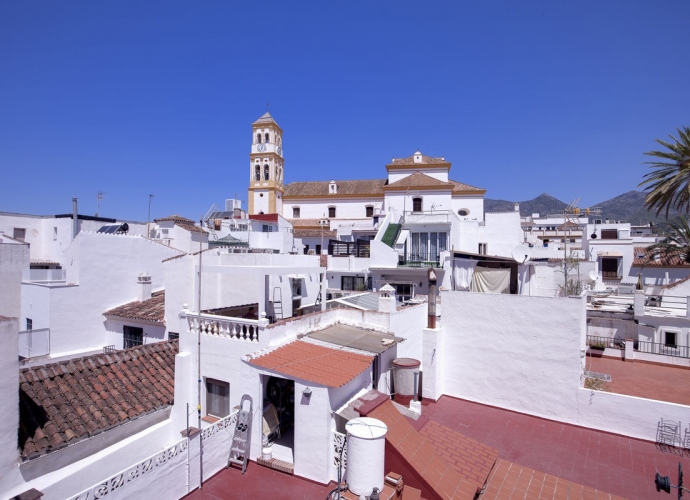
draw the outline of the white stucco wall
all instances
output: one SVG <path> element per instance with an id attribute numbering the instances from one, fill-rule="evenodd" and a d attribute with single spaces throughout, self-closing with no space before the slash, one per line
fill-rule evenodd
<path id="1" fill-rule="evenodd" d="M 124 326 L 129 326 L 143 329 L 143 338 L 144 344 L 159 342 L 167 339 L 166 326 L 155 323 L 140 321 L 110 318 L 105 318 L 106 340 L 106 345 L 113 345 L 118 349 L 123 349 Z"/>
<path id="2" fill-rule="evenodd" d="M 483 195 L 463 195 L 453 194 L 451 204 L 452 211 L 462 219 L 483 221 L 484 215 L 484 200 Z M 459 216 L 458 211 L 462 209 L 470 210 L 467 216 Z"/>
<path id="3" fill-rule="evenodd" d="M 18 396 L 19 380 L 19 367 L 17 347 L 18 337 L 18 319 L 0 319 L 0 398 L 3 402 L 0 412 L 3 424 L 0 434 L 0 491 L 8 492 L 17 480 L 18 470 L 17 432 L 19 425 L 19 400 Z"/>
<path id="4" fill-rule="evenodd" d="M 300 207 L 300 219 L 321 219 L 328 218 L 329 212 L 328 207 L 336 207 L 336 215 L 335 219 L 359 219 L 366 218 L 366 206 L 372 206 L 375 212 L 382 209 L 383 200 L 382 196 L 368 198 L 354 198 L 340 197 L 336 194 L 320 198 L 302 199 L 298 200 L 290 199 L 285 199 L 282 214 L 284 218 L 293 219 L 293 208 Z"/>
<path id="5" fill-rule="evenodd" d="M 21 290 L 22 270 L 29 269 L 30 263 L 30 252 L 29 245 L 25 244 L 9 242 L 4 238 L 0 238 L 0 316 L 15 317 L 20 318 L 21 314 Z"/>
<path id="6" fill-rule="evenodd" d="M 511 252 L 515 246 L 523 244 L 524 238 L 524 233 L 520 224 L 520 216 L 519 212 L 506 212 L 502 213 L 485 213 L 485 225 L 479 228 L 479 238 L 480 242 L 487 243 L 487 255 L 506 257 L 511 257 Z"/>

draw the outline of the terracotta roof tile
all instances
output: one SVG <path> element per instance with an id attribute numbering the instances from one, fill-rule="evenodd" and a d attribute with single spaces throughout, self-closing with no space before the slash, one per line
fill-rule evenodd
<path id="1" fill-rule="evenodd" d="M 194 223 L 187 223 L 175 222 L 175 225 L 184 229 L 190 232 L 193 232 L 207 234 L 206 230 L 198 226 L 194 225 Z"/>
<path id="2" fill-rule="evenodd" d="M 323 236 L 325 238 L 335 238 L 338 232 L 333 231 L 314 229 L 294 229 L 294 237 L 298 238 L 311 237 L 319 237 Z"/>
<path id="3" fill-rule="evenodd" d="M 340 195 L 367 195 L 383 197 L 383 192 L 381 188 L 387 183 L 387 179 L 372 179 L 370 180 L 345 180 L 335 181 L 337 186 L 337 194 L 329 194 L 329 181 L 293 182 L 285 186 L 283 198 L 306 196 L 320 196 L 337 198 Z"/>
<path id="4" fill-rule="evenodd" d="M 174 395 L 174 374 L 173 369 L 178 347 L 178 341 L 172 341 L 145 345 L 108 355 L 102 354 L 33 368 L 21 369 L 19 383 L 20 400 L 19 445 L 23 460 L 60 448 L 71 442 L 85 438 L 153 410 L 157 410 L 172 404 Z M 125 385 L 118 374 L 136 382 L 130 388 Z"/>
<path id="5" fill-rule="evenodd" d="M 397 188 L 420 187 L 436 187 L 440 189 L 453 189 L 453 183 L 442 181 L 423 173 L 419 172 L 416 172 L 388 185 L 382 189 Z"/>
<path id="6" fill-rule="evenodd" d="M 194 224 L 194 220 L 181 216 L 177 214 L 174 214 L 169 216 L 161 218 L 155 219 L 153 221 L 157 223 L 163 221 L 170 221 L 188 224 Z"/>
<path id="7" fill-rule="evenodd" d="M 165 310 L 165 291 L 163 290 L 152 293 L 151 298 L 140 302 L 136 301 L 130 302 L 121 306 L 111 309 L 103 313 L 104 316 L 113 316 L 130 319 L 150 321 L 164 324 Z"/>
<path id="8" fill-rule="evenodd" d="M 331 387 L 342 387 L 368 368 L 371 364 L 373 357 L 330 348 L 302 341 L 295 341 L 278 348 L 267 354 L 251 359 L 250 363 L 256 366 L 276 371 L 283 374 L 315 383 Z"/>
<path id="9" fill-rule="evenodd" d="M 276 213 L 270 213 L 268 214 L 259 214 L 249 215 L 249 219 L 251 220 L 255 220 L 267 222 L 272 222 L 277 223 L 279 215 Z"/>
<path id="10" fill-rule="evenodd" d="M 623 500 L 621 497 L 580 485 L 564 479 L 509 462 L 505 460 L 499 459 L 488 479 L 485 490 L 478 499 L 483 500 L 549 499 L 572 500 L 592 499 L 603 500 Z"/>
<path id="11" fill-rule="evenodd" d="M 651 253 L 647 247 L 635 247 L 633 265 L 635 267 L 690 267 L 689 263 L 685 261 L 685 254 L 681 251 L 662 254 L 660 259 L 655 259 L 652 251 Z"/>
<path id="12" fill-rule="evenodd" d="M 453 180 L 448 181 L 454 185 L 453 193 L 458 193 L 475 192 L 478 194 L 485 193 L 487 190 L 473 186 Z"/>
<path id="13" fill-rule="evenodd" d="M 424 165 L 435 164 L 446 164 L 450 163 L 443 158 L 432 157 L 424 155 L 418 155 L 421 156 L 421 161 L 417 162 L 414 161 L 415 155 L 404 158 L 393 158 L 390 165 L 416 165 L 420 164 Z"/>

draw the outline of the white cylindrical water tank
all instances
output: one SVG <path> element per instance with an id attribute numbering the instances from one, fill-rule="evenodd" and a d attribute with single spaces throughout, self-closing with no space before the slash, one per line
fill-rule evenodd
<path id="1" fill-rule="evenodd" d="M 385 423 L 377 419 L 365 417 L 351 419 L 346 425 L 346 429 L 348 437 L 347 450 L 347 482 L 350 491 L 357 495 L 370 495 L 375 486 L 381 492 L 384 482 L 385 436 L 387 432 L 387 427 Z"/>

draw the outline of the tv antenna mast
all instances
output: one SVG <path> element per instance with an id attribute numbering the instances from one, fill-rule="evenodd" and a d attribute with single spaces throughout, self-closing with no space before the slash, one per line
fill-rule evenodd
<path id="1" fill-rule="evenodd" d="M 98 217 L 100 212 L 100 202 L 103 200 L 104 196 L 106 193 L 102 191 L 98 191 L 100 192 L 97 192 L 97 206 L 96 217 Z"/>

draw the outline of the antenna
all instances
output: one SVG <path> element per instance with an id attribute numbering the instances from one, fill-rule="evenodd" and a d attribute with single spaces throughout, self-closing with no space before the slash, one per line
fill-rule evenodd
<path id="1" fill-rule="evenodd" d="M 513 259 L 520 264 L 523 264 L 530 260 L 530 247 L 523 245 L 518 245 L 512 249 L 511 254 Z"/>
<path id="2" fill-rule="evenodd" d="M 99 215 L 100 209 L 100 201 L 103 200 L 104 196 L 106 193 L 102 191 L 99 191 L 97 194 L 97 206 L 96 217 L 100 216 Z"/>

